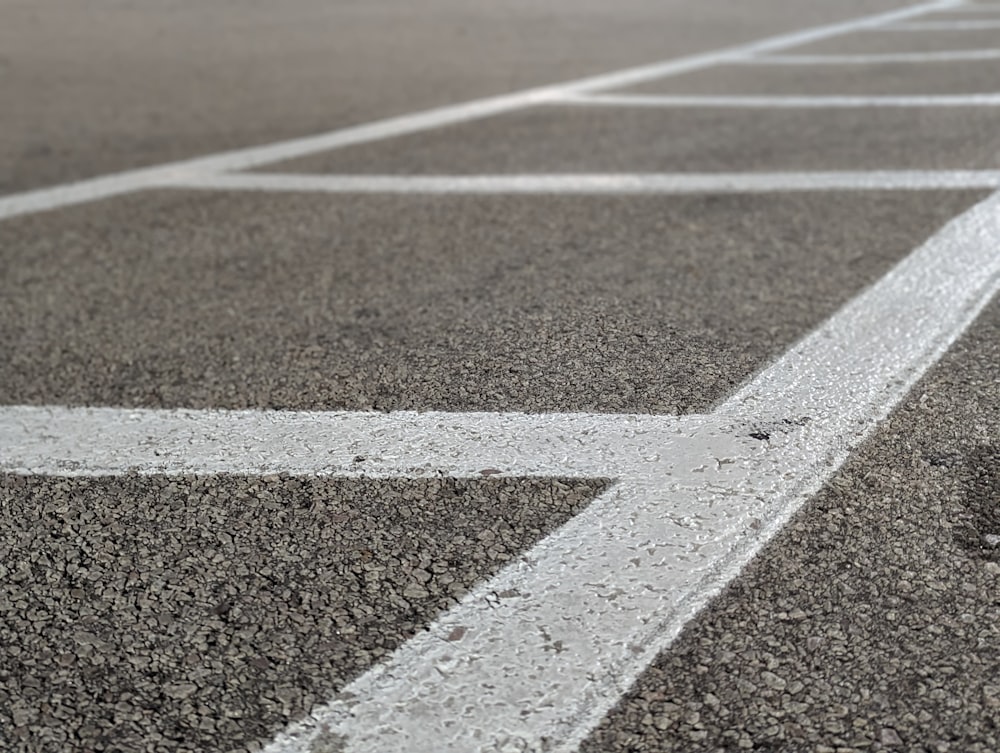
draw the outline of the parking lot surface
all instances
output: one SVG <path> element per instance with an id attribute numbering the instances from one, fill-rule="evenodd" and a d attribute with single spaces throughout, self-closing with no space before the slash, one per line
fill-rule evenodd
<path id="1" fill-rule="evenodd" d="M 863 0 L 792 8 L 780 2 L 507 2 L 481 7 L 445 0 L 422 3 L 157 4 L 103 1 L 93 5 L 10 3 L 0 24 L 0 95 L 19 106 L 0 110 L 0 698 L 0 748 L 12 751 L 266 751 L 270 753 L 469 751 L 916 751 L 985 753 L 1000 748 L 1000 602 L 1000 308 L 1000 4 Z"/>

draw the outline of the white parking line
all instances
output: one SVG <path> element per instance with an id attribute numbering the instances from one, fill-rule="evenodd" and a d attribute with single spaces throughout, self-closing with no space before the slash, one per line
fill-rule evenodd
<path id="1" fill-rule="evenodd" d="M 986 49 L 952 50 L 927 52 L 901 52 L 858 54 L 788 54 L 766 55 L 746 58 L 738 62 L 747 65 L 867 65 L 891 63 L 922 63 L 988 60 L 1000 58 L 1000 49 Z"/>
<path id="2" fill-rule="evenodd" d="M 621 88 L 735 61 L 744 57 L 773 52 L 845 34 L 901 21 L 931 12 L 956 7 L 962 0 L 935 0 L 902 9 L 777 36 L 748 44 L 590 77 L 552 86 L 546 86 L 341 129 L 318 135 L 128 171 L 46 189 L 36 190 L 0 198 L 0 220 L 150 189 L 216 173 L 238 171 L 327 151 L 423 131 L 509 112 L 545 103 L 560 95 Z"/>
<path id="3" fill-rule="evenodd" d="M 999 192 L 960 216 L 706 417 L 485 414 L 297 414 L 0 407 L 0 470 L 65 475 L 141 473 L 292 472 L 362 476 L 361 464 L 375 476 L 506 473 L 611 477 L 619 481 L 613 488 L 394 653 L 268 745 L 267 753 L 303 753 L 319 750 L 431 753 L 518 750 L 572 751 L 651 661 L 820 486 L 980 312 L 1000 286 L 1000 199 Z"/>
<path id="4" fill-rule="evenodd" d="M 936 20 L 904 22 L 887 25 L 883 28 L 888 31 L 963 31 L 1000 29 L 1000 19 L 976 19 L 974 20 Z"/>
<path id="5" fill-rule="evenodd" d="M 948 170 L 902 171 L 847 171 L 776 173 L 685 173 L 565 174 L 455 175 L 339 175 L 248 173 L 214 175 L 177 181 L 173 186 L 184 189 L 291 192 L 433 194 L 669 194 L 786 192 L 841 190 L 915 190 L 1000 188 L 1000 170 Z"/>
<path id="6" fill-rule="evenodd" d="M 713 95 L 592 94 L 570 94 L 559 95 L 555 101 L 561 104 L 587 106 L 665 108 L 758 108 L 773 109 L 798 108 L 929 107 L 1000 107 L 1000 93 L 950 95 L 860 96 L 773 96 Z"/>
<path id="7" fill-rule="evenodd" d="M 0 406 L 0 471 L 73 477 L 136 474 L 288 474 L 380 478 L 481 477 L 484 470 L 510 476 L 549 476 L 604 477 L 616 475 L 625 457 L 637 457 L 669 436 L 686 433 L 691 423 L 701 419 L 640 415 L 402 412 L 346 412 L 159 410 Z"/>

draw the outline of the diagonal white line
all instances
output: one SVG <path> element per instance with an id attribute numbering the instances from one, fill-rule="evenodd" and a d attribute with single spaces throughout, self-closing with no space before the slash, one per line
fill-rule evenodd
<path id="1" fill-rule="evenodd" d="M 46 189 L 31 191 L 0 198 L 0 220 L 159 187 L 206 174 L 242 170 L 317 153 L 428 130 L 543 104 L 560 94 L 589 92 L 628 86 L 709 67 L 751 55 L 776 51 L 868 28 L 909 19 L 928 12 L 954 7 L 959 0 L 935 0 L 899 10 L 810 29 L 716 51 L 585 78 L 553 86 L 546 86 L 346 128 L 306 137 L 119 173 Z"/>
<path id="2" fill-rule="evenodd" d="M 978 93 L 974 94 L 948 95 L 810 96 L 681 95 L 625 94 L 571 94 L 557 97 L 560 104 L 584 106 L 670 108 L 835 108 L 876 107 L 993 107 L 1000 106 L 1000 93 Z"/>
<path id="3" fill-rule="evenodd" d="M 284 192 L 464 194 L 668 194 L 851 190 L 908 190 L 1000 188 L 1000 170 L 946 170 L 902 171 L 847 171 L 764 173 L 515 174 L 503 175 L 337 175 L 246 173 L 214 175 L 178 181 L 174 187 L 188 189 L 236 190 Z"/>
<path id="4" fill-rule="evenodd" d="M 881 280 L 848 303 L 831 319 L 787 352 L 777 364 L 771 366 L 715 409 L 722 414 L 785 417 L 792 410 L 841 426 L 836 432 L 845 432 L 856 422 L 869 421 L 879 406 L 890 406 L 900 399 L 929 364 L 937 360 L 974 319 L 996 291 L 1000 278 L 1000 193 L 994 194 L 942 228 L 935 236 L 896 265 Z"/>

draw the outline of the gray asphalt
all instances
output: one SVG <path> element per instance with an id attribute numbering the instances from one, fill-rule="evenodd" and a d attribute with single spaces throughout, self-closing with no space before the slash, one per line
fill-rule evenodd
<path id="1" fill-rule="evenodd" d="M 955 169 L 996 168 L 1000 163 L 1000 114 L 993 108 L 782 109 L 775 110 L 696 108 L 671 109 L 566 107 L 523 111 L 477 123 L 464 124 L 377 144 L 364 145 L 269 166 L 260 172 L 379 174 L 413 174 L 633 172 L 695 172 L 902 169 Z M 790 93 L 811 93 L 804 85 Z"/>
<path id="2" fill-rule="evenodd" d="M 0 403 L 212 408 L 653 412 L 705 412 L 984 193 L 972 191 L 853 192 L 667 197 L 360 196 L 178 191 L 146 192 L 0 222 Z M 249 751 L 376 662 L 470 588 L 584 507 L 607 482 L 530 479 L 400 481 L 236 477 L 59 479 L 0 476 L 0 749 L 16 752 Z M 655 663 L 582 747 L 587 753 L 683 750 L 988 752 L 1000 749 L 1000 661 L 996 589 L 1000 555 L 1000 305 L 997 301 L 826 487 Z M 456 0 L 367 3 L 164 3 L 13 0 L 0 13 L 0 101 L 18 103 L 0 110 L 0 194 L 318 132 L 351 124 L 711 49 L 904 5 L 887 0 L 789 5 L 780 1 L 525 0 L 473 5 Z M 1000 115 L 992 108 L 813 110 L 655 110 L 560 107 L 520 112 L 263 168 L 282 172 L 423 173 L 734 171 L 998 168 Z M 996 60 L 903 67 L 724 67 L 640 88 L 665 93 L 951 93 L 995 90 Z M 1000 47 L 999 32 L 860 33 L 795 49 L 796 53 Z"/>

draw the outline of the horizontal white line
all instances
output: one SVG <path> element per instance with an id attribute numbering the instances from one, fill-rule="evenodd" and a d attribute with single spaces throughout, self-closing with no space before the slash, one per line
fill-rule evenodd
<path id="1" fill-rule="evenodd" d="M 953 50 L 942 51 L 859 54 L 782 54 L 751 57 L 738 61 L 742 64 L 757 65 L 867 65 L 885 63 L 925 63 L 959 61 L 990 60 L 1000 58 L 1000 49 L 983 49 Z"/>
<path id="2" fill-rule="evenodd" d="M 1000 170 L 932 170 L 928 171 L 876 171 L 776 173 L 687 173 L 458 175 L 333 175 L 250 173 L 216 175 L 185 179 L 172 184 L 177 188 L 223 190 L 292 192 L 442 194 L 671 194 L 773 192 L 845 190 L 1000 189 Z"/>
<path id="3" fill-rule="evenodd" d="M 748 56 L 781 50 L 887 23 L 904 20 L 935 10 L 953 7 L 956 0 L 937 0 L 894 11 L 782 35 L 735 47 L 584 78 L 554 86 L 546 86 L 350 127 L 312 136 L 232 151 L 99 177 L 74 183 L 16 194 L 0 198 L 0 220 L 157 187 L 190 177 L 211 173 L 237 171 L 364 143 L 391 138 L 492 116 L 541 104 L 560 94 L 588 92 L 632 86 L 648 81 L 702 69 Z"/>
<path id="4" fill-rule="evenodd" d="M 897 96 L 739 96 L 615 94 L 581 95 L 572 94 L 558 97 L 556 103 L 563 104 L 621 107 L 684 108 L 845 108 L 868 107 L 961 107 L 1000 106 L 1000 93 L 983 93 L 981 94 Z"/>
<path id="5" fill-rule="evenodd" d="M 619 470 L 622 452 L 640 457 L 645 448 L 662 446 L 668 436 L 683 432 L 699 417 L 683 417 L 601 414 L 525 414 L 513 413 L 224 411 L 0 406 L 0 472 L 77 477 L 126 474 L 280 474 L 385 478 L 402 477 L 481 477 L 484 470 L 509 476 L 610 476 Z"/>
<path id="6" fill-rule="evenodd" d="M 975 19 L 973 20 L 945 20 L 913 21 L 896 23 L 878 28 L 890 31 L 967 31 L 1000 29 L 1000 19 Z"/>

